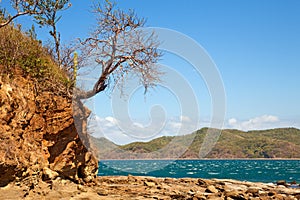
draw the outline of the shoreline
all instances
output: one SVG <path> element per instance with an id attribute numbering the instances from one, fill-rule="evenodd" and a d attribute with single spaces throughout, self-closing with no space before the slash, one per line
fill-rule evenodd
<path id="1" fill-rule="evenodd" d="M 183 160 L 176 161 L 172 160 L 151 160 L 107 160 L 99 162 L 99 171 L 97 175 L 101 177 L 106 176 L 125 176 L 129 175 L 138 176 L 151 176 L 161 178 L 194 178 L 217 179 L 232 179 L 242 181 L 269 183 L 275 183 L 280 180 L 284 180 L 288 182 L 297 181 L 295 182 L 300 183 L 300 177 L 298 176 L 300 160 L 259 160 L 255 159 L 247 160 Z M 292 168 L 295 170 L 290 170 Z"/>
<path id="2" fill-rule="evenodd" d="M 149 161 L 171 161 L 184 160 L 199 161 L 222 160 L 228 160 L 232 161 L 233 160 L 237 160 L 241 161 L 246 160 L 244 161 L 251 160 L 256 161 L 256 160 L 277 161 L 296 161 L 300 161 L 300 158 L 203 158 L 199 159 L 195 158 L 164 158 L 156 159 L 146 158 L 144 159 L 104 159 L 98 160 L 98 162 L 105 161 Z"/>
<path id="3" fill-rule="evenodd" d="M 86 199 L 113 200 L 118 199 L 129 200 L 134 199 L 138 200 L 145 199 L 155 199 L 168 200 L 177 199 L 186 200 L 225 199 L 254 199 L 300 199 L 300 188 L 288 188 L 283 184 L 278 185 L 274 184 L 268 184 L 257 182 L 239 181 L 231 179 L 213 179 L 191 178 L 163 178 L 135 176 L 109 176 L 97 177 L 94 182 L 84 185 L 77 184 L 68 180 L 58 178 L 47 182 L 40 180 L 37 184 L 28 186 L 23 181 L 12 183 L 4 187 L 0 187 L 0 196 L 6 199 L 44 199 L 48 200 L 71 199 Z"/>

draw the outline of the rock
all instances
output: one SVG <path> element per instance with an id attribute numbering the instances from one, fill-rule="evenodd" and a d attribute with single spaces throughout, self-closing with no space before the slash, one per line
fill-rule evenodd
<path id="1" fill-rule="evenodd" d="M 87 192 L 87 190 L 84 186 L 80 185 L 78 185 L 77 188 L 79 190 L 82 192 Z"/>
<path id="2" fill-rule="evenodd" d="M 182 194 L 173 194 L 169 196 L 173 199 L 180 200 L 185 200 L 186 198 L 186 196 Z"/>
<path id="3" fill-rule="evenodd" d="M 107 190 L 103 189 L 98 189 L 97 192 L 98 195 L 101 196 L 108 196 L 108 194 L 109 194 Z"/>
<path id="4" fill-rule="evenodd" d="M 206 197 L 206 199 L 211 200 L 224 200 L 224 198 L 223 197 L 218 195 L 219 194 L 214 193 L 216 194 L 211 193 L 207 195 L 205 195 Z"/>
<path id="5" fill-rule="evenodd" d="M 287 184 L 285 180 L 280 180 L 275 183 L 278 185 L 282 185 L 286 186 Z"/>
<path id="6" fill-rule="evenodd" d="M 57 172 L 52 170 L 47 167 L 44 167 L 43 170 L 43 180 L 52 180 L 56 179 L 59 175 Z"/>
<path id="7" fill-rule="evenodd" d="M 137 180 L 134 176 L 130 175 L 127 176 L 128 183 L 135 183 Z"/>
<path id="8" fill-rule="evenodd" d="M 202 179 L 198 179 L 197 183 L 199 186 L 206 187 L 211 184 L 211 181 Z"/>
<path id="9" fill-rule="evenodd" d="M 246 193 L 250 193 L 255 197 L 257 197 L 259 194 L 259 192 L 261 188 L 255 187 L 249 187 L 246 192 Z"/>
<path id="10" fill-rule="evenodd" d="M 202 194 L 195 194 L 193 198 L 193 200 L 206 200 L 207 198 Z"/>
<path id="11" fill-rule="evenodd" d="M 79 166 L 79 174 L 83 179 L 86 182 L 90 182 L 95 179 L 98 172 L 98 167 L 96 170 L 95 166 L 97 162 L 96 158 L 94 157 L 93 156 L 90 152 L 86 152 L 85 157 L 85 161 L 83 165 Z"/>
<path id="12" fill-rule="evenodd" d="M 192 190 L 189 190 L 188 193 L 189 195 L 194 196 L 196 192 Z"/>
<path id="13" fill-rule="evenodd" d="M 271 198 L 278 200 L 283 200 L 287 198 L 285 198 L 281 195 L 277 194 L 275 195 Z"/>
<path id="14" fill-rule="evenodd" d="M 282 185 L 278 185 L 277 188 L 284 190 L 286 189 L 286 186 Z"/>
<path id="15" fill-rule="evenodd" d="M 236 191 L 228 191 L 230 192 L 226 192 L 225 195 L 227 197 L 229 197 L 235 200 L 242 200 L 246 199 L 243 194 L 240 193 Z"/>
<path id="16" fill-rule="evenodd" d="M 32 189 L 24 188 L 24 180 L 13 186 L 0 187 L 0 196 L 10 197 L 10 199 L 22 199 L 26 193 L 26 199 L 49 199 L 105 199 L 109 200 L 116 199 L 164 199 L 169 200 L 173 199 L 192 200 L 204 200 L 208 199 L 213 200 L 241 200 L 245 199 L 250 200 L 268 200 L 272 199 L 277 200 L 295 200 L 299 199 L 300 189 L 288 188 L 282 189 L 279 187 L 273 188 L 266 185 L 268 184 L 236 181 L 222 181 L 226 184 L 220 184 L 221 180 L 210 180 L 210 186 L 214 186 L 218 192 L 216 193 L 206 192 L 207 188 L 199 186 L 197 179 L 170 179 L 166 184 L 164 179 L 149 177 L 129 177 L 137 180 L 135 185 L 128 184 L 128 176 L 114 176 L 112 177 L 97 177 L 96 180 L 97 185 L 92 183 L 84 185 L 79 185 L 69 180 L 63 179 L 59 177 L 52 181 L 51 184 L 40 181 Z M 227 191 L 221 187 L 231 184 L 230 188 L 245 188 L 242 186 L 247 186 L 247 190 L 239 191 L 232 189 Z M 155 183 L 155 187 L 146 187 L 144 182 Z M 258 191 L 259 189 L 259 193 L 257 197 L 252 196 Z"/>
<path id="17" fill-rule="evenodd" d="M 268 194 L 268 196 L 273 196 L 277 194 L 275 191 L 269 191 Z"/>
<path id="18" fill-rule="evenodd" d="M 216 186 L 210 185 L 209 185 L 205 191 L 205 192 L 212 193 L 218 193 L 219 191 L 214 187 Z"/>
<path id="19" fill-rule="evenodd" d="M 164 181 L 164 183 L 174 183 L 174 179 L 172 178 L 165 178 Z"/>
<path id="20" fill-rule="evenodd" d="M 96 177 L 98 168 L 98 161 L 88 152 L 89 144 L 89 139 L 85 133 L 86 125 L 86 120 L 89 115 L 89 111 L 85 108 L 81 102 L 72 101 L 72 99 L 50 92 L 41 90 L 37 91 L 36 82 L 28 77 L 23 77 L 22 71 L 18 73 L 15 73 L 14 80 L 3 80 L 2 74 L 0 77 L 0 103 L 1 107 L 0 118 L 0 186 L 3 186 L 15 180 L 25 178 L 28 176 L 42 177 L 49 180 L 54 179 L 58 176 L 70 179 L 74 181 L 91 181 Z M 1 74 L 3 66 L 0 66 L 0 74 Z M 73 105 L 77 108 L 72 109 Z"/>
<path id="21" fill-rule="evenodd" d="M 157 184 L 154 182 L 152 182 L 146 181 L 145 180 L 144 185 L 149 187 L 153 187 Z"/>

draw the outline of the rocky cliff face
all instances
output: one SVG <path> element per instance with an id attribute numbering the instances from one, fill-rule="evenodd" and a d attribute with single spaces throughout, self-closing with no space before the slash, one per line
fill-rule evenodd
<path id="1" fill-rule="evenodd" d="M 37 179 L 49 180 L 58 176 L 79 182 L 81 181 L 86 182 L 90 181 L 96 176 L 98 167 L 98 162 L 87 149 L 83 142 L 88 145 L 88 137 L 83 133 L 79 138 L 79 132 L 84 132 L 85 128 L 86 120 L 89 115 L 88 109 L 87 111 L 80 102 L 76 102 L 76 109 L 72 109 L 72 100 L 58 95 L 52 92 L 41 91 L 37 91 L 36 82 L 24 77 L 19 74 L 15 74 L 13 78 L 9 78 L 2 75 L 0 77 L 0 186 L 5 185 L 11 181 L 18 179 L 27 179 L 33 183 Z M 74 116 L 80 118 L 75 125 Z"/>

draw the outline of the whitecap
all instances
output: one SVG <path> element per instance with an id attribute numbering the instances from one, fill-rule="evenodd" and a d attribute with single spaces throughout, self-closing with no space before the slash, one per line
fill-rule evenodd
<path id="1" fill-rule="evenodd" d="M 213 175 L 217 175 L 221 173 L 216 172 L 208 172 L 208 174 Z"/>

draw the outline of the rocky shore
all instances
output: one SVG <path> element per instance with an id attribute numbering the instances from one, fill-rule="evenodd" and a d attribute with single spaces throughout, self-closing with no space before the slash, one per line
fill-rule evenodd
<path id="1" fill-rule="evenodd" d="M 203 200 L 207 199 L 222 200 L 222 199 L 229 200 L 233 199 L 240 200 L 246 199 L 253 200 L 266 200 L 270 199 L 287 200 L 296 200 L 300 199 L 300 188 L 291 188 L 283 185 L 259 183 L 236 181 L 237 180 L 213 179 L 209 180 L 205 179 L 187 178 L 176 179 L 170 178 L 138 177 L 130 176 L 98 177 L 94 182 L 83 185 L 77 184 L 71 181 L 58 178 L 47 182 L 40 181 L 35 184 L 27 185 L 25 179 L 21 182 L 14 182 L 4 187 L 0 187 L 0 195 L 1 199 L 47 199 L 51 200 L 66 199 L 93 199 L 118 200 L 141 199 L 158 199 L 165 200 L 169 199 L 194 200 Z"/>

